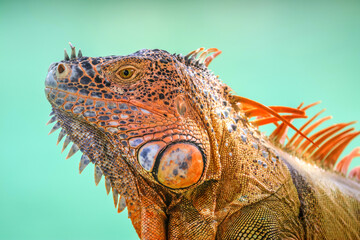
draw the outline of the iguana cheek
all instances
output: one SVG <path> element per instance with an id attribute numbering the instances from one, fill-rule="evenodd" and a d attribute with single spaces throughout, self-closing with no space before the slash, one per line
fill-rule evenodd
<path id="1" fill-rule="evenodd" d="M 188 187 L 198 182 L 202 175 L 204 167 L 204 163 L 202 154 L 197 146 L 193 144 L 189 143 L 175 143 L 167 147 L 158 159 L 159 163 L 156 174 L 158 181 L 162 184 L 170 188 L 176 189 Z"/>

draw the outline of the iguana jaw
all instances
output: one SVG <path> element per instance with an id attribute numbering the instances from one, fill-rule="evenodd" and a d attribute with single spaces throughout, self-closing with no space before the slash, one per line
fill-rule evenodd
<path id="1" fill-rule="evenodd" d="M 76 148 L 81 150 L 81 152 L 90 158 L 91 162 L 100 162 L 104 157 L 105 146 L 110 143 L 107 139 L 107 136 L 102 132 L 97 129 L 93 126 L 86 123 L 80 116 L 76 117 L 72 116 L 67 112 L 57 108 L 53 104 L 53 111 L 62 129 L 65 133 L 76 146 Z M 70 154 L 72 154 L 70 150 Z"/>

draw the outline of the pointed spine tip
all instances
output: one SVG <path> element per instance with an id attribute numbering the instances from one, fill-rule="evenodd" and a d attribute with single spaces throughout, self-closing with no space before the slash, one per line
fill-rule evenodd
<path id="1" fill-rule="evenodd" d="M 101 168 L 97 165 L 96 164 L 94 174 L 96 187 L 98 185 L 101 179 L 103 174 L 102 175 L 102 171 Z"/>
<path id="2" fill-rule="evenodd" d="M 69 56 L 65 48 L 64 51 L 64 60 L 66 61 L 70 60 Z"/>
<path id="3" fill-rule="evenodd" d="M 70 135 L 67 135 L 63 144 L 63 147 L 61 152 L 62 152 L 66 149 L 68 145 L 71 141 L 71 140 L 69 136 Z"/>
<path id="4" fill-rule="evenodd" d="M 109 178 L 104 178 L 106 179 L 105 182 L 105 186 L 107 195 L 109 195 L 111 188 L 111 183 Z"/>
<path id="5" fill-rule="evenodd" d="M 54 132 L 60 128 L 61 126 L 59 122 L 56 122 L 56 123 L 51 130 L 48 135 L 52 134 Z"/>
<path id="6" fill-rule="evenodd" d="M 68 159 L 74 155 L 79 149 L 79 147 L 74 143 L 69 151 L 68 155 L 67 155 L 66 159 Z"/>
<path id="7" fill-rule="evenodd" d="M 126 208 L 126 200 L 121 194 L 118 205 L 118 209 L 117 212 L 120 213 Z"/>
<path id="8" fill-rule="evenodd" d="M 81 174 L 82 172 L 90 162 L 90 159 L 86 156 L 88 155 L 83 154 L 80 161 L 79 166 L 79 173 Z"/>
<path id="9" fill-rule="evenodd" d="M 78 58 L 84 57 L 83 56 L 81 49 L 79 49 L 78 54 Z"/>
<path id="10" fill-rule="evenodd" d="M 70 56 L 71 60 L 76 59 L 76 53 L 75 48 L 71 43 L 70 41 L 69 44 L 71 48 L 71 58 Z"/>
<path id="11" fill-rule="evenodd" d="M 54 116 L 45 124 L 48 125 L 56 121 L 58 119 L 56 118 L 58 117 Z"/>
<path id="12" fill-rule="evenodd" d="M 57 146 L 66 134 L 66 132 L 64 128 L 62 128 L 60 132 L 57 140 L 57 144 L 56 144 Z"/>
<path id="13" fill-rule="evenodd" d="M 117 190 L 113 188 L 113 197 L 115 208 L 117 207 L 118 203 L 119 195 Z"/>

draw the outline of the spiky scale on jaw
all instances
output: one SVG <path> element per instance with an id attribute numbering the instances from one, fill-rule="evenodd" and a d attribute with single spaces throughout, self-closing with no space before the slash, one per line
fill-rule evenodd
<path id="1" fill-rule="evenodd" d="M 109 195 L 111 188 L 111 182 L 109 178 L 106 178 L 105 182 L 105 186 L 107 195 Z"/>
<path id="2" fill-rule="evenodd" d="M 95 165 L 94 172 L 95 184 L 98 185 L 101 179 L 103 174 L 101 168 L 97 165 Z"/>
<path id="3" fill-rule="evenodd" d="M 56 121 L 57 119 L 56 115 L 55 117 L 54 115 L 47 123 L 46 125 L 48 125 Z"/>
<path id="4" fill-rule="evenodd" d="M 84 154 L 83 154 L 80 161 L 79 168 L 79 173 L 81 174 L 82 172 L 85 168 L 90 162 L 90 159 Z"/>
<path id="5" fill-rule="evenodd" d="M 68 136 L 70 135 L 67 135 L 64 141 L 62 151 L 61 149 L 62 152 L 66 149 L 68 145 L 71 141 L 70 137 Z"/>
<path id="6" fill-rule="evenodd" d="M 48 135 L 52 134 L 54 132 L 60 128 L 61 126 L 59 122 L 56 122 L 56 123 L 51 130 Z"/>
<path id="7" fill-rule="evenodd" d="M 117 190 L 113 188 L 113 197 L 115 208 L 117 207 L 118 203 L 119 195 Z"/>
<path id="8" fill-rule="evenodd" d="M 63 149 L 73 140 L 70 157 L 80 148 L 83 153 L 79 167 L 80 172 L 91 162 L 95 163 L 95 182 L 97 186 L 104 174 L 106 191 L 113 190 L 114 205 L 120 213 L 128 204 L 129 215 L 139 236 L 145 239 L 231 239 L 245 237 L 244 232 L 250 237 L 259 236 L 266 238 L 304 238 L 305 231 L 309 239 L 327 235 L 332 237 L 346 235 L 354 237 L 358 231 L 357 220 L 346 214 L 359 211 L 359 200 L 349 189 L 360 192 L 360 187 L 351 181 L 342 189 L 339 185 L 347 181 L 332 173 L 324 172 L 283 151 L 279 143 L 285 143 L 288 125 L 299 132 L 286 145 L 295 151 L 303 150 L 308 155 L 321 156 L 326 149 L 330 152 L 325 161 L 329 166 L 350 139 L 358 134 L 350 131 L 342 134 L 341 148 L 336 145 L 323 146 L 324 141 L 334 143 L 337 138 L 329 135 L 329 141 L 317 140 L 307 134 L 328 118 L 298 130 L 289 123 L 294 119 L 306 117 L 305 111 L 317 103 L 291 108 L 274 106 L 268 108 L 256 102 L 232 95 L 231 90 L 207 69 L 208 64 L 222 51 L 200 48 L 183 57 L 160 50 L 141 50 L 128 56 L 114 56 L 94 58 L 84 57 L 80 51 L 76 57 L 75 48 L 71 45 L 71 57 L 65 52 L 65 60 L 51 65 L 46 82 L 46 94 L 53 108 L 56 119 L 65 132 L 60 131 L 59 142 L 67 134 Z M 259 118 L 252 123 L 260 125 L 274 123 L 276 127 L 269 140 L 256 129 L 245 115 Z M 326 200 L 334 198 L 326 188 L 334 184 L 339 205 Z M 357 225 L 348 234 L 340 223 L 345 217 L 350 224 Z M 332 210 L 337 218 L 330 217 L 328 209 Z M 194 162 L 198 164 L 195 172 L 191 166 Z M 313 140 L 319 148 L 309 146 Z M 324 177 L 324 182 L 317 180 L 318 175 Z M 60 127 L 55 124 L 53 132 Z M 345 211 L 341 206 L 350 206 Z M 337 232 L 331 231 L 333 224 Z M 300 143 L 308 137 L 308 142 Z"/>
<path id="9" fill-rule="evenodd" d="M 69 151 L 69 152 L 66 158 L 67 159 L 71 157 L 78 151 L 79 151 L 79 147 L 75 144 L 73 144 L 70 150 Z"/>
<path id="10" fill-rule="evenodd" d="M 124 201 L 126 201 L 124 197 L 122 196 L 121 195 L 119 200 L 118 207 L 118 213 L 121 213 L 126 207 L 126 202 Z"/>
<path id="11" fill-rule="evenodd" d="M 61 129 L 61 130 L 58 136 L 57 145 L 58 145 L 66 134 L 66 133 L 65 129 Z"/>

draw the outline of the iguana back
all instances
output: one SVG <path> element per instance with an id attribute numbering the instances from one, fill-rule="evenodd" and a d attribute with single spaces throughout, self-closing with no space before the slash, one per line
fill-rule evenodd
<path id="1" fill-rule="evenodd" d="M 288 167 L 291 173 L 293 181 L 297 190 L 298 196 L 301 203 L 300 210 L 302 211 L 301 216 L 305 231 L 305 239 L 360 239 L 360 187 L 358 183 L 345 178 L 337 173 L 323 170 L 313 165 L 309 165 L 298 159 L 285 154 L 284 161 Z"/>

